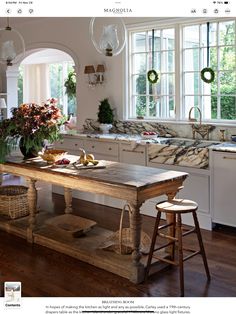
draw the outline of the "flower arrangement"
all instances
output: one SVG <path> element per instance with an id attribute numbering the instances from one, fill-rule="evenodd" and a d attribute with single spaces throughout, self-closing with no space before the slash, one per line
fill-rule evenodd
<path id="1" fill-rule="evenodd" d="M 0 122 L 0 162 L 6 161 L 5 160 L 6 155 L 10 153 L 20 139 L 21 143 L 25 148 L 27 152 L 34 148 L 38 152 L 42 147 L 43 140 L 48 140 L 49 144 L 60 138 L 60 125 L 64 123 L 65 120 L 61 113 L 60 109 L 56 105 L 57 101 L 55 98 L 51 98 L 45 103 L 38 105 L 33 103 L 23 104 L 16 108 L 12 108 L 12 116 L 10 119 L 6 119 Z"/>

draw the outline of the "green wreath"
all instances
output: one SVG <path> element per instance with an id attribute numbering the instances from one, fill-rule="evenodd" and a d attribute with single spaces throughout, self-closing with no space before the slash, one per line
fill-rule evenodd
<path id="1" fill-rule="evenodd" d="M 215 73 L 211 68 L 207 67 L 206 67 L 202 69 L 201 72 L 201 79 L 206 83 L 212 83 L 214 81 L 215 77 Z M 208 73 L 210 74 L 210 78 L 208 80 L 205 75 L 207 74 Z"/>
<path id="2" fill-rule="evenodd" d="M 149 70 L 147 73 L 147 75 L 148 81 L 152 84 L 158 83 L 156 82 L 159 80 L 159 76 L 155 70 Z"/>

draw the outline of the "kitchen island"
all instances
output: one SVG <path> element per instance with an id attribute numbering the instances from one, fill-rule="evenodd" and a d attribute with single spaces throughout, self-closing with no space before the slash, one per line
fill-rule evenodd
<path id="1" fill-rule="evenodd" d="M 182 186 L 187 176 L 186 172 L 172 171 L 135 165 L 131 165 L 109 161 L 99 161 L 106 167 L 102 169 L 94 169 L 78 170 L 72 167 L 60 168 L 49 165 L 40 158 L 36 158 L 29 160 L 24 160 L 19 157 L 14 157 L 4 164 L 0 164 L 0 172 L 12 174 L 25 177 L 28 183 L 28 198 L 30 214 L 28 218 L 23 218 L 12 221 L 5 219 L 1 219 L 0 224 L 0 228 L 4 230 L 18 235 L 25 238 L 31 243 L 36 243 L 69 255 L 127 278 L 133 282 L 138 283 L 144 280 L 144 271 L 147 258 L 140 253 L 140 242 L 142 222 L 141 218 L 140 209 L 141 205 L 148 199 L 162 195 L 166 195 L 169 199 L 173 198 Z M 57 185 L 63 186 L 65 193 L 65 213 L 70 215 L 73 211 L 72 206 L 72 189 L 115 197 L 126 201 L 130 206 L 132 210 L 130 218 L 130 223 L 133 246 L 133 251 L 132 255 L 121 255 L 99 249 L 99 244 L 107 238 L 111 233 L 110 231 L 99 227 L 94 227 L 86 236 L 79 238 L 70 238 L 64 237 L 57 233 L 44 223 L 48 216 L 44 213 L 37 213 L 37 191 L 35 186 L 36 180 L 45 181 Z M 75 159 L 79 157 L 69 155 L 68 159 Z M 171 221 L 172 217 L 170 215 L 167 220 Z"/>

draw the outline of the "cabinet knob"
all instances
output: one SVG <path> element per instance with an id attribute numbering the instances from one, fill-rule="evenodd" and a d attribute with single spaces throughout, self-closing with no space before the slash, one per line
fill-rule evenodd
<path id="1" fill-rule="evenodd" d="M 77 142 L 76 144 L 75 142 L 75 146 L 78 146 Z"/>
<path id="2" fill-rule="evenodd" d="M 93 144 L 92 146 L 93 150 L 95 147 Z"/>
<path id="3" fill-rule="evenodd" d="M 113 148 L 109 147 L 109 151 L 113 150 L 111 149 Z"/>

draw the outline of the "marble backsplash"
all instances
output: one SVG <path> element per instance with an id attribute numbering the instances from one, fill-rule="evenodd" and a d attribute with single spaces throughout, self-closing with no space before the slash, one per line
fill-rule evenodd
<path id="1" fill-rule="evenodd" d="M 113 123 L 113 128 L 109 131 L 112 133 L 136 134 L 140 134 L 141 132 L 148 131 L 153 131 L 158 132 L 159 136 L 168 136 L 188 138 L 193 138 L 192 132 L 192 128 L 190 123 L 164 123 L 141 121 L 124 121 L 118 120 Z M 225 130 L 225 140 L 230 142 L 230 136 L 236 134 L 236 124 L 231 126 L 216 126 L 209 134 L 209 140 L 220 141 L 221 139 L 221 134 L 220 130 Z M 93 119 L 86 119 L 83 126 L 84 131 L 91 132 L 100 131 L 99 124 L 100 123 Z M 198 133 L 195 138 L 201 139 L 201 137 Z"/>

